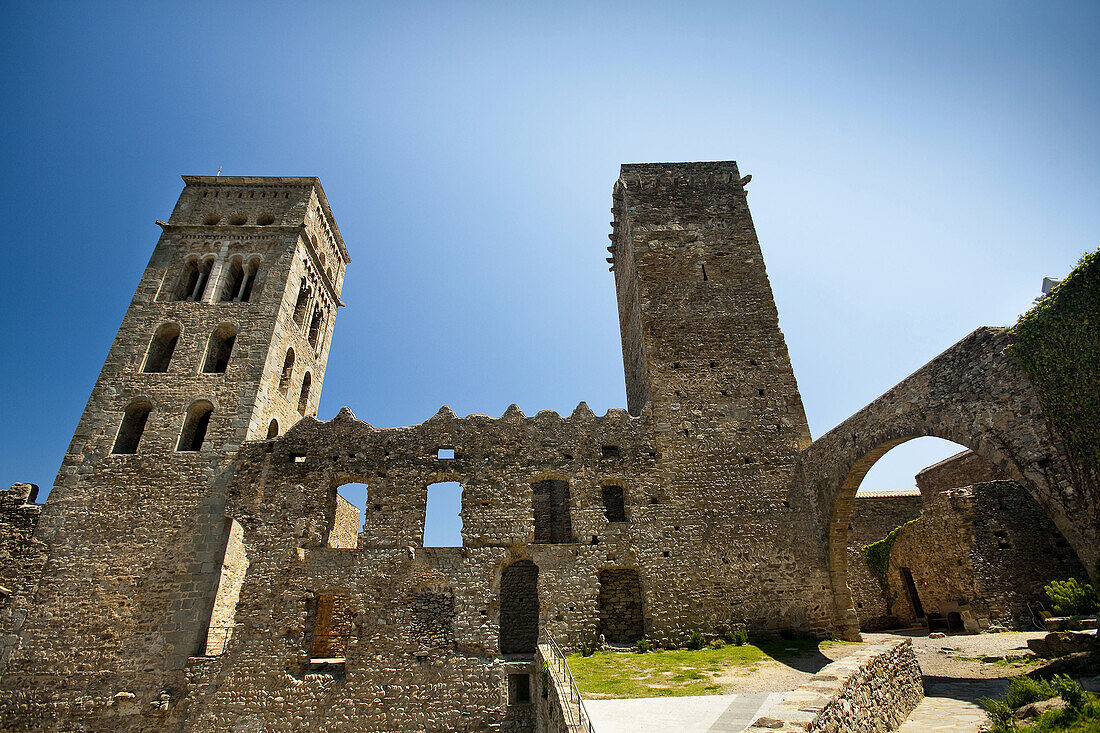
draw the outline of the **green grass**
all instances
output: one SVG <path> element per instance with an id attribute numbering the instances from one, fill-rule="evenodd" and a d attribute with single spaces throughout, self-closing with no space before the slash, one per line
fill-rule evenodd
<path id="1" fill-rule="evenodd" d="M 645 654 L 618 652 L 597 652 L 588 658 L 575 654 L 568 657 L 569 667 L 584 697 L 629 698 L 721 694 L 724 684 L 716 680 L 730 670 L 749 672 L 759 663 L 770 657 L 781 661 L 792 656 L 815 651 L 823 647 L 840 645 L 847 642 L 781 641 L 753 645 L 748 644 L 741 646 L 728 645 L 718 649 L 705 648 L 700 650 L 659 650 Z"/>

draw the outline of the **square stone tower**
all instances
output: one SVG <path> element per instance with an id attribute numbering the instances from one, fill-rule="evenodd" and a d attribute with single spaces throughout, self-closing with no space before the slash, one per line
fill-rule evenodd
<path id="1" fill-rule="evenodd" d="M 734 622 L 747 622 L 751 628 L 791 628 L 827 632 L 829 620 L 823 602 L 826 578 L 805 568 L 822 568 L 815 499 L 792 491 L 791 480 L 800 452 L 811 442 L 808 426 L 746 197 L 745 184 L 735 162 L 624 164 L 613 192 L 614 229 L 609 248 L 617 289 L 629 412 L 652 420 L 665 517 L 667 541 L 671 548 L 691 547 L 682 569 L 646 592 L 682 624 L 710 629 Z"/>
<path id="2" fill-rule="evenodd" d="M 36 535 L 50 553 L 33 608 L 22 629 L 23 645 L 15 650 L 5 671 L 8 689 L 22 685 L 28 692 L 26 727 L 34 729 L 37 714 L 63 719 L 112 700 L 121 689 L 141 697 L 180 688 L 185 663 L 202 645 L 226 537 L 219 480 L 241 442 L 279 435 L 302 417 L 316 412 L 346 265 L 351 261 L 317 178 L 184 176 L 185 187 L 157 243 L 69 446 Z"/>

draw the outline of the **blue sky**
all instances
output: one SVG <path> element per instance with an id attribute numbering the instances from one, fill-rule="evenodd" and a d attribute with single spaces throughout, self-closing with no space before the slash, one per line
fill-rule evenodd
<path id="1" fill-rule="evenodd" d="M 0 292 L 5 393 L 0 481 L 26 480 L 49 486 L 151 249 L 181 189 L 179 174 L 320 175 L 352 256 L 318 415 L 328 419 L 344 404 L 377 427 L 418 423 L 447 403 L 458 413 L 500 414 L 514 401 L 529 415 L 546 408 L 568 413 L 582 399 L 598 412 L 626 404 L 612 278 L 604 262 L 611 188 L 621 162 L 735 159 L 752 179 L 749 198 L 813 434 L 816 438 L 979 325 L 1008 325 L 1030 304 L 1044 276 L 1061 276 L 1100 241 L 1100 5 L 1093 3 L 511 3 L 35 3 L 6 3 L 0 11 L 3 193 L 5 286 Z M 914 470 L 944 455 L 943 448 L 914 445 L 905 461 L 891 453 L 869 479 L 877 489 L 910 485 Z"/>

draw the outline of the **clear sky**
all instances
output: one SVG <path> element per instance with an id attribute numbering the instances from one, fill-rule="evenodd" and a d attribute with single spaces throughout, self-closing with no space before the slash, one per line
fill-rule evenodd
<path id="1" fill-rule="evenodd" d="M 457 413 L 501 414 L 513 401 L 529 415 L 546 408 L 568 414 L 581 399 L 598 412 L 626 405 L 613 282 L 605 261 L 612 185 L 622 162 L 735 159 L 752 179 L 749 198 L 813 436 L 818 437 L 979 325 L 1010 325 L 1038 293 L 1043 276 L 1062 276 L 1100 241 L 1100 4 L 1095 2 L 747 3 L 284 3 L 4 3 L 0 11 L 4 249 L 2 401 L 0 480 L 50 485 L 133 290 L 182 186 L 179 174 L 319 175 L 352 256 L 318 415 L 327 420 L 344 404 L 377 427 L 419 423 L 448 403 Z M 933 444 L 875 468 L 874 489 L 910 486 L 914 470 L 946 454 Z"/>

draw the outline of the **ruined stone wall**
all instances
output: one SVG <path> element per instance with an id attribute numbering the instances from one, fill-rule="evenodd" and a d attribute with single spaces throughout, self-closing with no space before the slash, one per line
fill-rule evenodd
<path id="1" fill-rule="evenodd" d="M 1024 488 L 1011 481 L 998 481 L 942 491 L 930 497 L 923 516 L 900 530 L 891 551 L 889 578 L 898 616 L 906 625 L 919 624 L 901 570 L 908 569 L 912 574 L 923 611 L 946 619 L 949 613 L 958 613 L 967 630 L 976 631 L 995 623 L 1018 629 L 1034 628 L 1027 602 L 1046 602 L 1042 585 L 1071 576 L 1081 577 L 1085 570 L 1075 553 Z"/>
<path id="2" fill-rule="evenodd" d="M 33 484 L 17 483 L 0 493 L 0 675 L 4 672 L 8 658 L 16 644 L 21 630 L 33 603 L 33 596 L 46 559 L 45 546 L 33 537 L 43 507 L 34 503 L 39 488 Z"/>
<path id="3" fill-rule="evenodd" d="M 932 499 L 936 494 L 954 488 L 963 487 L 985 482 L 1007 480 L 1007 474 L 989 461 L 968 450 L 959 453 L 924 469 L 916 475 L 916 484 L 922 495 L 928 500 Z"/>
<path id="4" fill-rule="evenodd" d="M 848 584 L 860 623 L 860 630 L 873 631 L 896 627 L 897 623 L 893 607 L 895 599 L 887 598 L 880 583 L 869 571 L 862 553 L 862 547 L 881 539 L 895 528 L 920 516 L 924 501 L 918 492 L 883 492 L 857 493 L 849 522 L 848 541 Z"/>

